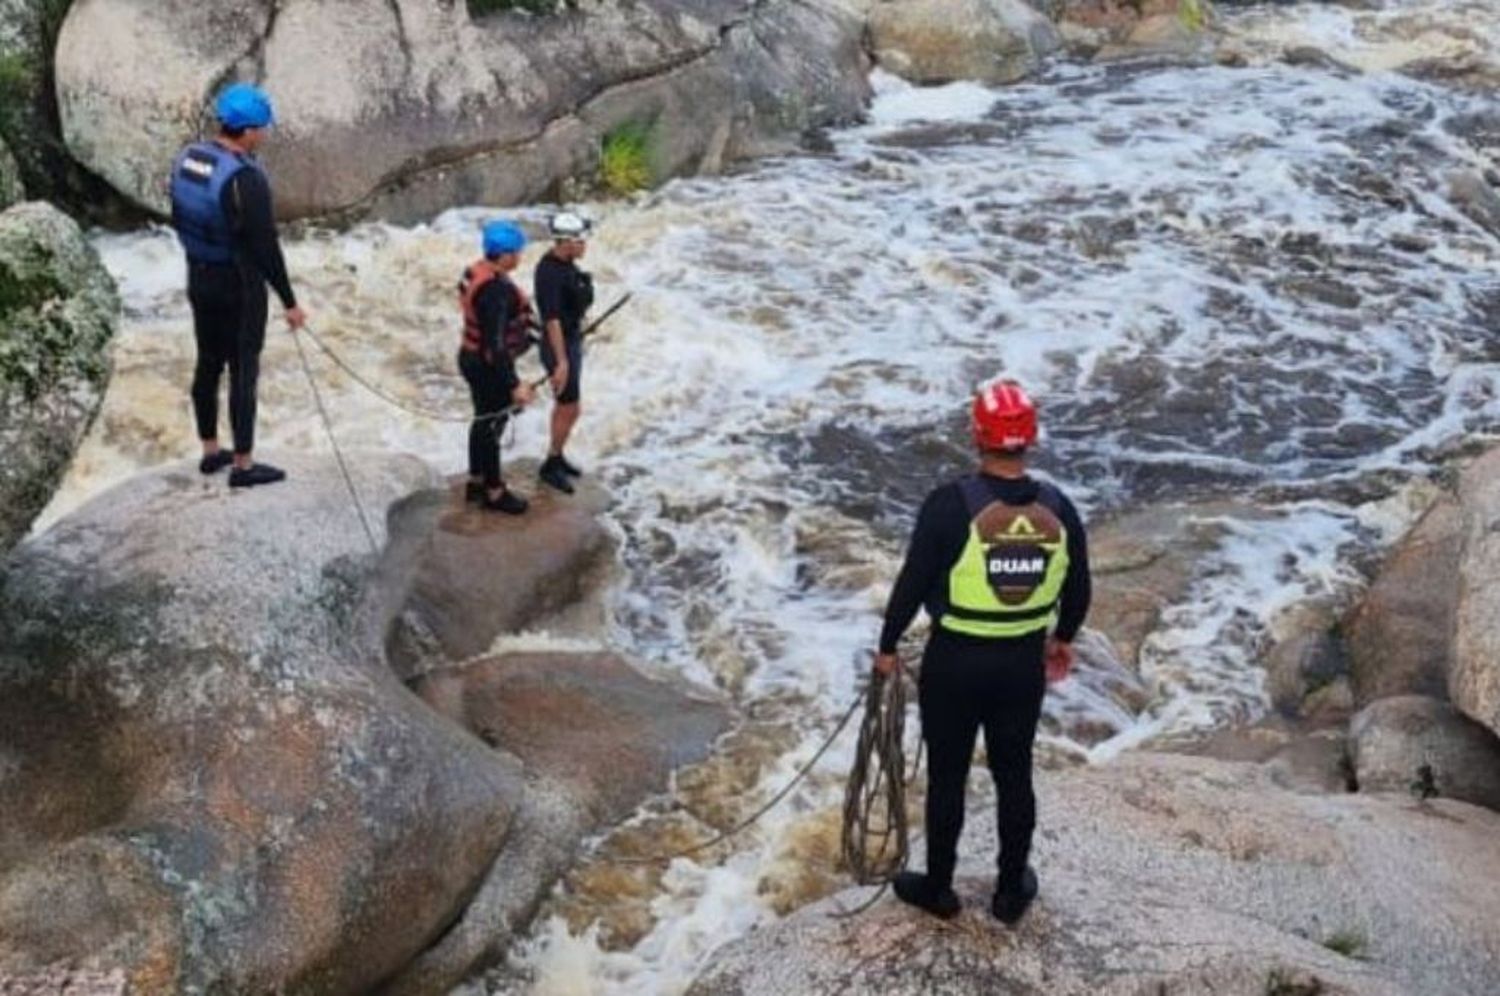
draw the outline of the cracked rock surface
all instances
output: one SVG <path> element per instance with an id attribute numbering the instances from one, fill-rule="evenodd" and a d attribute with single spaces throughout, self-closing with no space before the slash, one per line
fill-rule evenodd
<path id="1" fill-rule="evenodd" d="M 282 217 L 375 215 L 398 220 L 427 216 L 460 203 L 512 203 L 539 198 L 570 178 L 591 178 L 604 134 L 626 123 L 649 128 L 651 171 L 657 177 L 716 168 L 728 159 L 786 148 L 807 128 L 855 118 L 868 95 L 860 13 L 836 0 L 603 0 L 544 17 L 508 13 L 472 18 L 465 3 L 400 0 L 361 5 L 340 0 L 255 0 L 234 4 L 194 0 L 96 0 L 73 7 L 62 29 L 56 56 L 57 89 L 64 136 L 73 155 L 137 204 L 162 213 L 166 208 L 164 178 L 178 146 L 209 128 L 210 98 L 227 79 L 261 81 L 275 100 L 279 125 L 266 153 Z"/>

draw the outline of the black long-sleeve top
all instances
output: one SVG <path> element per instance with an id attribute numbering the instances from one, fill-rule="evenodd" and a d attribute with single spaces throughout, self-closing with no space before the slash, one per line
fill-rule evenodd
<path id="1" fill-rule="evenodd" d="M 893 653 L 920 606 L 936 621 L 946 609 L 948 575 L 967 544 L 971 519 L 959 483 L 953 481 L 932 491 L 921 506 L 906 558 L 887 605 L 879 646 L 880 653 Z M 1029 476 L 1015 479 L 980 475 L 994 497 L 1009 505 L 1026 505 L 1038 500 L 1058 516 L 1067 533 L 1069 567 L 1060 596 L 1059 614 L 1055 637 L 1070 643 L 1084 622 L 1092 595 L 1085 528 L 1073 503 L 1056 487 L 1043 487 Z"/>
<path id="2" fill-rule="evenodd" d="M 473 302 L 481 333 L 481 356 L 502 378 L 507 396 L 519 383 L 519 379 L 504 341 L 504 330 L 512 320 L 516 298 L 507 277 L 501 275 L 489 281 L 475 294 Z"/>
<path id="3" fill-rule="evenodd" d="M 297 305 L 289 279 L 275 224 L 271 189 L 265 175 L 258 170 L 247 168 L 239 171 L 225 186 L 221 195 L 221 202 L 241 255 L 250 262 L 277 294 L 284 308 L 289 309 Z"/>

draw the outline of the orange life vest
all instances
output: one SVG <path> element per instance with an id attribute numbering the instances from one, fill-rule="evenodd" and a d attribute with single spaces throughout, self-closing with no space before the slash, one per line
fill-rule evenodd
<path id="1" fill-rule="evenodd" d="M 525 294 L 514 282 L 507 278 L 487 259 L 481 259 L 466 269 L 458 287 L 464 326 L 461 346 L 464 351 L 483 354 L 483 334 L 475 305 L 479 292 L 493 280 L 501 279 L 512 295 L 512 317 L 502 332 L 502 344 L 512 361 L 524 353 L 533 343 L 531 329 L 534 323 L 531 305 Z"/>

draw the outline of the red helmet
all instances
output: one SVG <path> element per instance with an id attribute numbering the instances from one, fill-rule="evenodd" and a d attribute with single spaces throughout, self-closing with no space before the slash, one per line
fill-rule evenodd
<path id="1" fill-rule="evenodd" d="M 975 442 L 981 450 L 1020 451 L 1035 442 L 1038 433 L 1036 408 L 1031 399 L 1016 381 L 1007 379 L 993 382 L 982 389 L 975 398 L 972 409 L 972 423 Z"/>

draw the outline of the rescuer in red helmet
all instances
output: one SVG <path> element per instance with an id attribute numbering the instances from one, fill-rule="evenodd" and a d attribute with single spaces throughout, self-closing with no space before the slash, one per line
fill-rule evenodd
<path id="1" fill-rule="evenodd" d="M 1026 474 L 1026 454 L 1037 438 L 1036 407 L 1017 382 L 1002 379 L 980 390 L 973 403 L 971 428 L 980 459 L 979 472 L 933 490 L 920 510 L 907 556 L 889 600 L 874 666 L 884 676 L 898 671 L 897 644 L 922 605 L 933 622 L 919 677 L 919 705 L 928 758 L 926 809 L 927 873 L 903 872 L 892 883 L 898 898 L 944 919 L 958 914 L 961 902 L 952 887 L 968 775 L 978 730 L 984 728 L 986 754 L 998 796 L 999 873 L 990 909 L 1005 924 L 1017 923 L 1038 891 L 1037 876 L 1027 863 L 1036 816 L 1032 780 L 1032 750 L 1046 684 L 1066 677 L 1072 665 L 1071 643 L 1087 615 L 1091 589 L 1085 530 L 1073 503 L 1059 490 Z"/>

